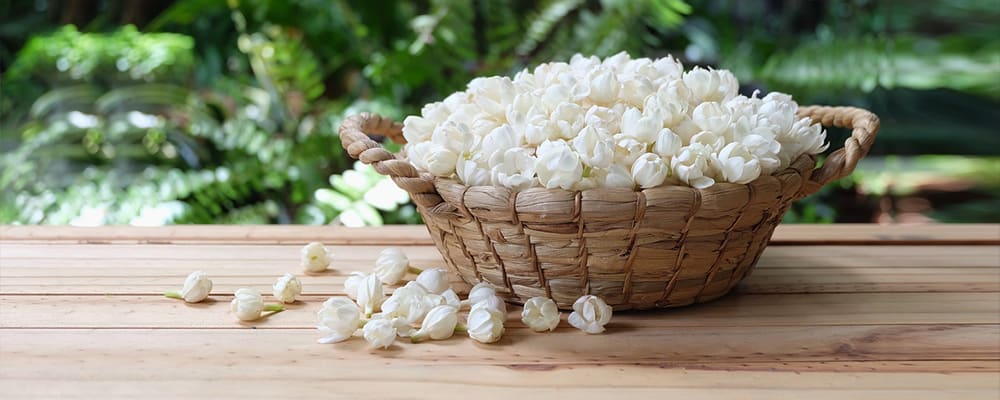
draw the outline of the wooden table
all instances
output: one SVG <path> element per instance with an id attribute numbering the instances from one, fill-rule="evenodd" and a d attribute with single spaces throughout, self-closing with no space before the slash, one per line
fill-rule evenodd
<path id="1" fill-rule="evenodd" d="M 400 343 L 386 351 L 371 351 L 360 337 L 335 345 L 318 345 L 313 316 L 323 299 L 340 294 L 346 272 L 370 269 L 377 252 L 388 245 L 402 247 L 419 267 L 443 264 L 422 226 L 357 229 L 321 227 L 244 227 L 224 226 L 145 228 L 0 227 L 0 398 L 257 398 L 276 399 L 333 397 L 384 399 L 425 397 L 518 399 L 523 398 L 607 399 L 647 397 L 689 399 L 999 399 L 1000 386 L 1000 225 L 888 226 L 843 225 L 839 226 L 781 226 L 752 276 L 735 293 L 713 303 L 680 309 L 616 314 L 605 335 L 585 335 L 565 323 L 553 334 L 537 334 L 523 327 L 513 306 L 506 335 L 498 345 L 480 345 L 465 337 L 420 344 Z M 243 286 L 264 291 L 284 272 L 300 272 L 297 253 L 304 242 L 321 239 L 335 251 L 334 271 L 321 275 L 302 275 L 305 297 L 287 311 L 254 323 L 238 324 L 228 310 L 232 291 Z M 205 269 L 215 280 L 212 301 L 191 305 L 162 297 L 162 291 L 179 288 L 187 273 Z"/>

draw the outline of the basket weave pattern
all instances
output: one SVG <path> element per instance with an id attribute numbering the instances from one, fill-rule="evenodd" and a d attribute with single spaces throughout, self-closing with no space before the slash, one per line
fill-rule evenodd
<path id="1" fill-rule="evenodd" d="M 517 191 L 502 187 L 482 186 L 469 187 L 454 181 L 419 172 L 408 162 L 383 149 L 367 135 L 378 134 L 403 143 L 400 125 L 377 115 L 363 114 L 346 119 L 340 129 L 343 144 L 351 156 L 373 165 L 378 172 L 393 177 L 394 181 L 411 195 L 435 243 L 453 272 L 470 284 L 486 281 L 510 301 L 521 303 L 534 296 L 550 297 L 562 308 L 569 308 L 580 295 L 596 294 L 618 310 L 681 306 L 711 300 L 725 294 L 750 273 L 778 224 L 793 201 L 818 190 L 825 183 L 848 175 L 870 148 L 878 128 L 878 118 L 864 110 L 846 107 L 803 107 L 799 113 L 827 125 L 854 128 L 844 147 L 832 153 L 818 170 L 814 156 L 801 156 L 788 168 L 773 175 L 761 177 L 748 184 L 719 183 L 702 190 L 684 186 L 662 186 L 639 191 L 611 188 L 599 188 L 581 191 L 535 188 Z"/>

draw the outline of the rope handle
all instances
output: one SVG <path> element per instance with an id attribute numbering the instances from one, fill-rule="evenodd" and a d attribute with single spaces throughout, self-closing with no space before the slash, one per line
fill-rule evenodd
<path id="1" fill-rule="evenodd" d="M 351 157 L 373 166 L 378 173 L 389 176 L 402 189 L 408 192 L 415 203 L 428 208 L 436 206 L 443 201 L 433 183 L 433 176 L 427 173 L 421 174 L 411 163 L 388 151 L 368 135 L 383 135 L 400 144 L 407 143 L 402 135 L 402 125 L 386 117 L 371 113 L 362 113 L 345 118 L 339 129 L 342 145 Z M 873 143 L 879 128 L 879 119 L 875 114 L 863 109 L 850 107 L 807 106 L 799 109 L 799 117 L 809 117 L 825 126 L 852 128 L 852 134 L 845 142 L 844 147 L 833 152 L 826 159 L 823 165 L 814 172 L 799 193 L 800 198 L 814 193 L 827 183 L 845 177 L 853 172 L 859 160 L 867 154 Z"/>
<path id="2" fill-rule="evenodd" d="M 406 143 L 402 133 L 402 124 L 385 117 L 371 113 L 362 113 L 345 118 L 339 129 L 341 144 L 351 157 L 367 164 L 372 165 L 376 172 L 391 177 L 399 187 L 409 193 L 411 198 L 417 205 L 430 208 L 442 203 L 442 199 L 438 193 L 433 183 L 433 177 L 426 173 L 422 174 L 409 162 L 390 152 L 369 137 L 369 135 L 383 135 L 400 144 Z"/>
<path id="3" fill-rule="evenodd" d="M 825 160 L 822 166 L 814 171 L 809 180 L 805 182 L 798 196 L 803 197 L 814 193 L 828 183 L 849 175 L 854 171 L 859 161 L 867 155 L 877 135 L 880 125 L 879 118 L 869 111 L 860 108 L 850 107 L 809 106 L 799 108 L 798 113 L 800 117 L 809 117 L 827 127 L 839 127 L 852 129 L 852 135 L 847 138 L 843 147 L 831 153 Z"/>

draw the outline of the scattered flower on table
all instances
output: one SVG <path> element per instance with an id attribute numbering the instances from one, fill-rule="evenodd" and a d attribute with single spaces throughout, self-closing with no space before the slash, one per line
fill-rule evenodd
<path id="1" fill-rule="evenodd" d="M 363 325 L 363 338 L 374 348 L 379 348 L 384 349 L 390 347 L 394 342 L 397 335 L 397 331 L 392 321 L 384 318 L 373 318 Z"/>
<path id="2" fill-rule="evenodd" d="M 390 285 L 394 285 L 400 282 L 406 274 L 410 268 L 409 260 L 405 253 L 399 249 L 395 248 L 387 248 L 381 251 L 375 262 L 374 273 L 383 282 Z"/>
<path id="3" fill-rule="evenodd" d="M 285 273 L 273 286 L 273 296 L 283 303 L 294 303 L 302 291 L 301 283 L 296 276 L 290 273 Z"/>
<path id="4" fill-rule="evenodd" d="M 188 275 L 180 292 L 172 291 L 164 292 L 166 297 L 181 299 L 188 303 L 197 303 L 206 299 L 212 290 L 213 284 L 204 271 L 195 271 Z"/>
<path id="5" fill-rule="evenodd" d="M 496 292 L 494 288 L 489 284 L 485 282 L 480 282 L 473 286 L 470 290 L 467 299 L 463 301 L 463 305 L 469 305 L 477 303 L 490 296 L 496 296 Z"/>
<path id="6" fill-rule="evenodd" d="M 365 316 L 369 316 L 378 311 L 385 299 L 381 280 L 375 274 L 371 274 L 359 283 L 357 293 L 357 303 L 361 308 Z"/>
<path id="7" fill-rule="evenodd" d="M 326 270 L 330 263 L 330 254 L 323 244 L 318 242 L 311 242 L 304 246 L 301 251 L 301 265 L 306 271 L 313 272 L 321 272 Z"/>
<path id="8" fill-rule="evenodd" d="M 284 310 L 283 306 L 279 304 L 275 305 L 265 305 L 262 296 L 258 290 L 246 288 L 240 288 L 234 294 L 234 298 L 231 303 L 231 310 L 236 317 L 242 321 L 253 321 L 259 319 L 263 311 L 279 312 Z"/>
<path id="9" fill-rule="evenodd" d="M 363 281 L 367 278 L 368 274 L 362 272 L 356 271 L 352 271 L 349 275 L 345 280 L 344 284 L 345 290 L 345 294 L 352 299 L 356 300 L 358 296 L 358 288 Z"/>
<path id="10" fill-rule="evenodd" d="M 422 285 L 428 292 L 436 294 L 443 294 L 445 291 L 450 290 L 450 282 L 447 270 L 439 268 L 425 269 L 416 277 L 416 282 Z"/>
<path id="11" fill-rule="evenodd" d="M 430 310 L 426 315 L 422 323 L 421 328 L 411 335 L 411 342 L 416 343 L 429 339 L 434 340 L 441 340 L 449 338 L 453 335 L 458 325 L 458 309 L 450 305 L 439 305 Z"/>
<path id="12" fill-rule="evenodd" d="M 504 331 L 504 322 L 506 316 L 498 310 L 487 306 L 482 303 L 477 303 L 472 306 L 467 318 L 466 329 L 470 338 L 482 343 L 494 343 L 500 339 Z"/>
<path id="13" fill-rule="evenodd" d="M 342 297 L 332 297 L 325 301 L 322 307 L 317 313 L 317 328 L 323 336 L 317 342 L 324 344 L 335 343 L 346 340 L 352 336 L 357 330 L 361 322 L 361 311 L 357 305 L 349 299 Z"/>
<path id="14" fill-rule="evenodd" d="M 507 315 L 506 302 L 501 298 L 495 294 L 487 296 L 485 296 L 479 299 L 479 301 L 472 304 L 473 307 L 477 306 L 481 306 L 493 309 L 497 311 L 502 315 L 504 320 L 507 320 Z"/>
<path id="15" fill-rule="evenodd" d="M 534 331 L 538 332 L 551 331 L 555 330 L 560 321 L 560 313 L 556 304 L 552 299 L 545 297 L 534 297 L 529 299 L 524 303 L 521 315 L 524 324 Z"/>
<path id="16" fill-rule="evenodd" d="M 612 309 L 604 300 L 599 297 L 591 295 L 585 295 L 576 300 L 572 307 L 574 311 L 569 316 L 568 321 L 572 326 L 581 330 L 589 334 L 598 334 L 604 332 L 605 326 L 610 320 L 612 316 Z"/>
<path id="17" fill-rule="evenodd" d="M 506 187 L 518 190 L 535 187 L 583 190 L 598 187 L 626 187 L 637 190 L 666 185 L 685 185 L 703 189 L 720 182 L 745 183 L 788 167 L 799 155 L 820 153 L 826 149 L 826 132 L 810 118 L 797 118 L 798 106 L 788 94 L 773 92 L 763 97 L 738 95 L 739 82 L 730 71 L 696 68 L 685 72 L 682 64 L 671 57 L 632 59 L 627 53 L 605 58 L 574 56 L 567 62 L 546 63 L 517 73 L 513 78 L 497 76 L 473 79 L 464 90 L 423 107 L 419 116 L 408 116 L 403 123 L 403 134 L 407 141 L 404 151 L 408 160 L 421 170 L 471 186 L 482 185 Z"/>
<path id="18" fill-rule="evenodd" d="M 460 309 L 462 302 L 460 298 L 456 292 L 453 289 L 449 288 L 440 294 L 444 299 L 446 304 L 447 304 Z"/>
<path id="19" fill-rule="evenodd" d="M 394 320 L 401 337 L 406 337 L 410 335 L 410 330 L 403 328 L 407 326 L 412 326 L 422 321 L 430 310 L 437 306 L 447 303 L 443 296 L 430 293 L 419 283 L 411 281 L 402 287 L 395 290 L 381 305 L 381 310 L 383 315 Z"/>

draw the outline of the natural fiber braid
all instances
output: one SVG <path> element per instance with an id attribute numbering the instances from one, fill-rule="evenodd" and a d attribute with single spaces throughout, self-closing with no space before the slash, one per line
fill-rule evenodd
<path id="1" fill-rule="evenodd" d="M 427 174 L 421 175 L 410 162 L 398 158 L 368 136 L 372 134 L 385 136 L 400 144 L 406 143 L 402 135 L 402 125 L 387 118 L 372 113 L 363 113 L 346 118 L 341 125 L 339 131 L 343 148 L 347 150 L 350 156 L 374 167 L 377 172 L 391 177 L 398 186 L 409 193 L 413 201 L 418 205 L 429 209 L 441 203 L 442 199 L 433 184 L 433 177 Z"/>
<path id="2" fill-rule="evenodd" d="M 798 114 L 803 117 L 809 117 L 825 126 L 831 126 L 849 128 L 853 129 L 852 134 L 845 142 L 844 147 L 833 152 L 825 160 L 822 166 L 813 173 L 800 192 L 800 196 L 804 196 L 814 193 L 827 183 L 844 177 L 852 173 L 860 159 L 866 155 L 874 141 L 879 128 L 879 119 L 875 114 L 859 108 L 849 107 L 808 106 L 799 109 Z"/>

